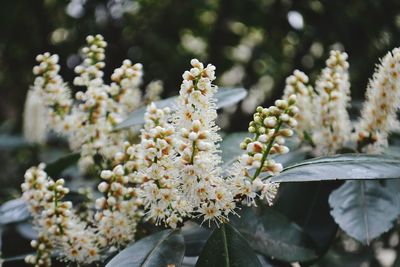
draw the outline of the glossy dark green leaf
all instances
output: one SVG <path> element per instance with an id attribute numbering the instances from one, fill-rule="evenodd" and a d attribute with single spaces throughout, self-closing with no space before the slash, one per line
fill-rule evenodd
<path id="1" fill-rule="evenodd" d="M 255 267 L 260 267 L 262 266 L 255 253 L 251 248 L 249 244 L 243 236 L 238 231 L 228 224 L 224 224 L 215 229 L 208 240 L 201 253 L 196 264 L 196 267 L 246 267 L 250 266 Z"/>
<path id="2" fill-rule="evenodd" d="M 271 181 L 280 182 L 297 182 L 329 180 L 348 180 L 383 179 L 389 179 L 400 178 L 400 158 L 384 155 L 347 154 L 323 157 L 304 161 L 300 163 L 285 168 L 280 174 L 273 177 Z"/>
<path id="3" fill-rule="evenodd" d="M 392 191 L 394 195 L 396 195 L 399 202 L 400 204 L 400 179 L 389 179 L 391 180 L 387 180 L 381 181 L 382 183 L 388 190 Z"/>
<path id="4" fill-rule="evenodd" d="M 7 202 L 0 206 L 0 225 L 1 225 L 18 222 L 23 221 L 29 218 L 31 216 L 30 215 L 26 201 L 21 198 L 11 200 Z"/>
<path id="5" fill-rule="evenodd" d="M 61 174 L 63 170 L 75 164 L 76 164 L 80 157 L 80 153 L 73 153 L 66 155 L 59 158 L 52 162 L 46 164 L 45 172 L 49 173 L 47 174 L 53 178 L 58 178 L 57 176 Z"/>
<path id="6" fill-rule="evenodd" d="M 342 181 L 325 181 L 323 182 L 317 181 L 315 182 L 291 183 L 283 183 L 280 187 L 274 205 L 271 207 L 276 210 L 293 222 L 300 226 L 305 233 L 312 238 L 312 239 L 317 246 L 318 254 L 323 254 L 330 247 L 331 243 L 337 232 L 338 227 L 334 220 L 330 214 L 330 207 L 328 202 L 329 194 L 343 183 Z"/>
<path id="7" fill-rule="evenodd" d="M 393 225 L 393 223 L 400 213 L 400 204 L 398 196 L 395 192 L 387 188 L 378 181 L 348 181 L 330 195 L 329 202 L 332 208 L 331 214 L 342 229 L 350 236 L 365 244 L 369 244 L 371 240 L 379 236 L 390 229 Z"/>
<path id="8" fill-rule="evenodd" d="M 16 229 L 21 236 L 29 240 L 32 240 L 37 239 L 38 233 L 34 228 L 32 222 L 30 221 L 24 221 L 26 222 L 21 222 L 16 225 Z"/>
<path id="9" fill-rule="evenodd" d="M 297 163 L 302 161 L 306 158 L 309 151 L 305 149 L 296 149 L 298 150 L 293 150 L 285 154 L 281 154 L 273 155 L 272 157 L 276 162 L 280 163 L 284 166 L 289 166 Z"/>
<path id="10" fill-rule="evenodd" d="M 31 240 L 21 235 L 17 228 L 18 223 L 13 224 L 8 224 L 2 227 L 1 236 L 1 252 L 2 258 L 7 258 L 22 255 L 34 251 L 30 245 Z"/>
<path id="11" fill-rule="evenodd" d="M 218 109 L 228 107 L 233 105 L 239 102 L 244 99 L 247 95 L 247 91 L 243 88 L 219 88 L 216 94 L 215 93 L 215 97 L 217 100 L 217 107 Z"/>
<path id="12" fill-rule="evenodd" d="M 220 88 L 215 95 L 215 97 L 217 100 L 217 108 L 223 108 L 235 104 L 245 98 L 247 94 L 246 90 L 242 88 Z M 114 128 L 117 130 L 127 128 L 137 125 L 144 124 L 144 116 L 147 107 L 141 107 L 127 116 L 129 117 Z M 176 103 L 177 96 L 176 96 L 154 102 L 158 108 L 171 107 Z"/>
<path id="13" fill-rule="evenodd" d="M 318 258 L 316 246 L 312 240 L 297 224 L 293 223 L 277 211 L 270 208 L 260 208 L 256 209 L 248 208 L 244 208 L 238 218 L 233 218 L 233 224 L 247 240 L 253 249 L 262 254 L 279 260 L 290 262 L 301 262 L 313 260 Z"/>
<path id="14" fill-rule="evenodd" d="M 400 132 L 396 131 L 398 132 L 394 132 L 390 133 L 388 140 L 389 144 L 389 147 L 396 146 L 397 146 L 398 149 L 400 145 Z"/>
<path id="15" fill-rule="evenodd" d="M 185 248 L 183 236 L 177 230 L 164 230 L 144 238 L 134 243 L 123 250 L 114 257 L 105 267 L 144 267 L 175 266 L 180 266 L 184 256 Z"/>
<path id="16" fill-rule="evenodd" d="M 185 256 L 189 256 L 191 257 L 195 256 L 199 256 L 201 252 L 211 233 L 211 230 L 203 227 L 193 222 L 188 221 L 190 222 L 185 223 L 185 227 L 181 228 L 181 232 L 184 238 L 185 246 Z"/>
<path id="17" fill-rule="evenodd" d="M 252 136 L 247 132 L 236 132 L 238 133 L 227 134 L 223 139 L 220 145 L 221 153 L 222 151 L 221 156 L 223 163 L 221 167 L 224 171 L 228 169 L 231 164 L 237 160 L 240 155 L 244 153 L 244 152 L 240 147 L 240 143 L 246 138 Z"/>
<path id="18" fill-rule="evenodd" d="M 400 255 L 397 254 L 397 257 L 393 265 L 393 267 L 400 267 Z"/>

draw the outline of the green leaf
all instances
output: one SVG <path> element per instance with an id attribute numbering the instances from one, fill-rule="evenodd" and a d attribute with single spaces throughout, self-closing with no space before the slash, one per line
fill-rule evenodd
<path id="1" fill-rule="evenodd" d="M 290 262 L 301 262 L 313 260 L 318 257 L 315 244 L 309 236 L 296 224 L 289 221 L 285 216 L 270 208 L 254 209 L 248 208 L 244 208 L 239 217 L 233 219 L 233 223 L 235 226 L 247 240 L 253 249 L 262 254 L 279 260 Z"/>
<path id="2" fill-rule="evenodd" d="M 210 230 L 199 225 L 193 222 L 188 221 L 188 223 L 187 221 L 182 229 L 181 227 L 181 232 L 184 238 L 185 246 L 185 256 L 193 257 L 194 256 L 199 256 L 201 252 L 211 233 L 211 230 Z"/>
<path id="3" fill-rule="evenodd" d="M 21 222 L 16 225 L 16 230 L 22 237 L 26 239 L 31 240 L 37 239 L 38 235 L 38 234 L 37 230 L 35 230 L 31 221 L 27 222 Z"/>
<path id="4" fill-rule="evenodd" d="M 342 229 L 350 236 L 365 244 L 369 244 L 371 240 L 379 236 L 383 233 L 387 231 L 393 226 L 393 222 L 400 213 L 400 204 L 397 194 L 383 185 L 378 181 L 348 181 L 339 188 L 332 192 L 329 198 L 329 202 L 332 208 L 331 214 Z"/>
<path id="5" fill-rule="evenodd" d="M 29 218 L 31 216 L 30 215 L 26 201 L 21 198 L 11 200 L 7 202 L 0 206 L 0 225 L 19 222 L 23 221 Z"/>
<path id="6" fill-rule="evenodd" d="M 245 98 L 247 94 L 246 90 L 242 88 L 220 88 L 215 95 L 215 97 L 217 100 L 217 107 L 218 109 L 226 107 L 235 104 Z M 118 130 L 131 127 L 137 125 L 144 124 L 144 116 L 147 107 L 144 106 L 132 112 L 128 116 L 125 120 L 115 127 L 115 130 Z M 169 98 L 154 102 L 158 108 L 171 107 L 175 104 L 178 97 L 174 96 Z"/>
<path id="7" fill-rule="evenodd" d="M 33 145 L 28 142 L 28 141 L 21 136 L 9 135 L 1 134 L 0 137 L 0 150 L 6 150 L 15 149 L 23 147 L 28 147 Z"/>
<path id="8" fill-rule="evenodd" d="M 62 171 L 69 167 L 73 165 L 78 161 L 80 157 L 80 153 L 72 153 L 61 157 L 54 161 L 47 164 L 45 170 L 49 176 L 55 178 L 62 173 Z"/>
<path id="9" fill-rule="evenodd" d="M 395 157 L 400 157 L 400 146 L 390 146 L 384 150 L 383 154 L 384 154 Z"/>
<path id="10" fill-rule="evenodd" d="M 219 89 L 215 95 L 215 97 L 217 100 L 217 108 L 219 109 L 231 106 L 239 102 L 244 99 L 247 95 L 247 91 L 243 88 L 219 88 Z"/>
<path id="11" fill-rule="evenodd" d="M 302 149 L 298 149 L 289 152 L 285 154 L 281 154 L 273 155 L 272 157 L 276 162 L 280 163 L 284 166 L 291 165 L 302 161 L 307 157 L 308 151 L 309 150 Z"/>
<path id="12" fill-rule="evenodd" d="M 222 170 L 226 171 L 232 163 L 236 161 L 240 155 L 244 153 L 244 152 L 240 147 L 240 143 L 246 138 L 251 136 L 251 134 L 247 132 L 236 132 L 238 133 L 234 133 L 226 135 L 223 139 L 220 144 L 221 153 L 221 157 L 223 162 L 222 167 L 221 165 Z"/>
<path id="13" fill-rule="evenodd" d="M 378 179 L 389 179 L 400 178 L 400 158 L 384 155 L 347 154 L 323 157 L 304 161 L 286 168 L 279 174 L 273 177 L 271 181 L 278 182 L 295 182 L 337 180 L 355 180 Z"/>
<path id="14" fill-rule="evenodd" d="M 262 266 L 255 253 L 247 242 L 236 229 L 227 224 L 223 224 L 218 228 L 214 229 L 211 235 L 201 253 L 196 264 L 196 267 L 229 267 L 233 266 L 238 267 L 246 267 L 251 266 L 253 267 Z"/>
<path id="15" fill-rule="evenodd" d="M 282 214 L 290 220 L 300 226 L 306 234 L 312 238 L 318 249 L 318 254 L 324 254 L 331 244 L 331 243 L 337 232 L 338 227 L 334 220 L 330 214 L 330 207 L 328 202 L 329 194 L 343 183 L 342 181 L 317 181 L 315 182 L 291 183 L 283 183 L 280 187 L 274 205 L 271 207 Z"/>
<path id="16" fill-rule="evenodd" d="M 393 265 L 393 267 L 400 267 L 400 255 L 397 255 L 397 258 Z"/>
<path id="17" fill-rule="evenodd" d="M 172 265 L 175 266 L 180 266 L 184 256 L 185 248 L 183 236 L 176 230 L 170 230 L 170 229 L 155 233 L 136 242 L 126 248 L 116 255 L 105 267 L 155 267 Z"/>

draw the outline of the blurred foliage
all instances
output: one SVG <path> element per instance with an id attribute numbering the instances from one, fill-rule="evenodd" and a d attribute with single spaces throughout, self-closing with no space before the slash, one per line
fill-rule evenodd
<path id="1" fill-rule="evenodd" d="M 308 1 L 274 0 L 253 0 L 243 1 L 221 0 L 195 0 L 189 1 L 167 0 L 162 1 L 148 0 L 15 0 L 1 2 L 0 14 L 0 122 L 8 122 L 8 128 L 15 132 L 20 131 L 22 108 L 26 92 L 33 80 L 31 72 L 36 54 L 47 51 L 60 54 L 63 75 L 68 82 L 73 79 L 73 68 L 80 61 L 77 52 L 87 34 L 102 33 L 109 44 L 107 51 L 107 70 L 108 74 L 126 58 L 145 65 L 145 80 L 162 79 L 166 87 L 165 95 L 173 95 L 177 93 L 180 77 L 189 59 L 196 56 L 217 66 L 219 77 L 234 66 L 238 66 L 229 82 L 241 84 L 250 89 L 262 77 L 267 89 L 271 88 L 270 99 L 274 99 L 281 94 L 285 79 L 295 67 L 304 70 L 314 78 L 323 64 L 330 48 L 344 49 L 350 56 L 353 97 L 361 97 L 378 58 L 400 43 L 400 1 L 343 1 L 316 0 Z M 219 84 L 224 83 L 228 79 L 222 79 Z M 242 128 L 246 125 L 237 125 Z"/>

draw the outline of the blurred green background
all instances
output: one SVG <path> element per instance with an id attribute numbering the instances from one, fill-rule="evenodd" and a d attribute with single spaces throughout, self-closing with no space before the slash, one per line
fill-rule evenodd
<path id="1" fill-rule="evenodd" d="M 240 85 L 250 90 L 250 96 L 235 113 L 235 119 L 230 126 L 230 130 L 246 129 L 248 115 L 258 103 L 267 105 L 282 94 L 286 77 L 296 68 L 305 71 L 314 82 L 331 48 L 348 51 L 349 56 L 353 99 L 361 99 L 379 57 L 400 44 L 400 1 L 379 1 L 313 0 L 309 1 L 289 0 L 109 0 L 15 0 L 1 2 L 0 17 L 0 136 L 20 135 L 24 102 L 26 93 L 33 81 L 32 69 L 37 54 L 47 51 L 60 55 L 61 72 L 65 80 L 71 82 L 74 76 L 73 69 L 80 61 L 78 52 L 88 34 L 103 34 L 109 45 L 106 52 L 106 78 L 126 58 L 144 65 L 146 83 L 155 79 L 161 79 L 165 86 L 164 96 L 174 95 L 178 92 L 182 72 L 188 68 L 190 59 L 194 57 L 217 66 L 218 85 Z M 21 139 L 0 138 L 0 159 L 1 163 L 0 186 L 13 185 L 17 188 L 26 167 L 44 158 L 38 158 L 35 147 L 25 148 Z M 7 149 L 15 143 L 19 149 Z"/>

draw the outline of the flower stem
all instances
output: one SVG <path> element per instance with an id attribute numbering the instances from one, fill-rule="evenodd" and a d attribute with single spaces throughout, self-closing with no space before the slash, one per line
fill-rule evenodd
<path id="1" fill-rule="evenodd" d="M 194 159 L 195 153 L 196 145 L 195 141 L 193 141 L 192 146 L 192 153 L 190 161 L 190 164 L 193 164 L 194 163 Z"/>
<path id="2" fill-rule="evenodd" d="M 261 171 L 264 166 L 266 160 L 273 145 L 275 139 L 277 135 L 276 135 L 283 123 L 282 121 L 279 121 L 275 128 L 274 127 L 275 132 L 273 136 L 271 138 L 269 142 L 267 147 L 263 153 L 261 161 L 261 165 L 257 170 L 254 175 L 252 179 L 253 180 L 257 178 L 261 172 Z"/>

